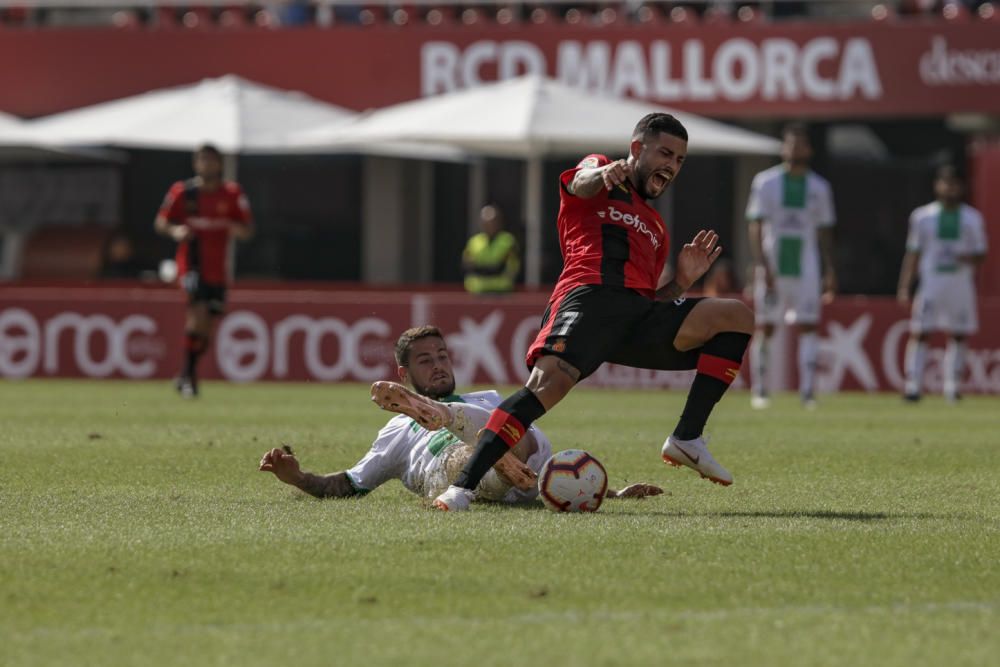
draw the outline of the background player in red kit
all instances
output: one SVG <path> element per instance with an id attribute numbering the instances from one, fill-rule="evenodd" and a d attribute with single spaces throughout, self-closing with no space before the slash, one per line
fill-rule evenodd
<path id="1" fill-rule="evenodd" d="M 223 312 L 230 268 L 228 264 L 229 248 L 232 239 L 247 240 L 253 235 L 252 218 L 247 200 L 239 184 L 222 180 L 222 155 L 214 146 L 204 145 L 195 152 L 193 158 L 194 178 L 175 183 L 169 190 L 155 220 L 155 231 L 179 242 L 176 259 L 180 284 L 188 294 L 184 340 L 185 358 L 176 388 L 185 397 L 196 396 L 198 391 L 196 367 L 199 358 L 207 350 L 214 318 Z"/>
<path id="2" fill-rule="evenodd" d="M 641 119 L 634 130 L 627 159 L 613 162 L 603 155 L 589 155 L 577 167 L 562 173 L 558 225 L 564 268 L 544 314 L 541 330 L 528 352 L 527 363 L 532 370 L 526 386 L 497 406 L 477 443 L 476 452 L 454 484 L 434 502 L 442 510 L 467 510 L 479 480 L 536 419 L 556 405 L 579 381 L 592 373 L 605 361 L 649 369 L 677 370 L 698 369 L 679 423 L 662 447 L 662 457 L 668 464 L 689 466 L 715 483 L 732 484 L 732 475 L 710 455 L 701 433 L 714 406 L 737 375 L 754 326 L 753 312 L 740 301 L 714 298 L 683 299 L 684 292 L 705 273 L 721 252 L 715 232 L 702 230 L 679 252 L 674 280 L 663 286 L 657 284 L 668 255 L 668 239 L 664 221 L 646 201 L 661 196 L 680 171 L 687 152 L 687 132 L 680 122 L 668 114 L 655 113 Z M 426 417 L 431 404 L 415 394 L 386 408 Z M 446 423 L 446 416 L 429 421 Z"/>

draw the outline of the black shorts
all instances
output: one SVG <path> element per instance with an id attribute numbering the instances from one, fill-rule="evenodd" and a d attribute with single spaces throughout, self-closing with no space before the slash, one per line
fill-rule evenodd
<path id="1" fill-rule="evenodd" d="M 191 272 L 182 277 L 181 282 L 182 286 L 188 294 L 190 304 L 205 303 L 211 315 L 220 315 L 225 312 L 226 296 L 226 286 L 219 284 L 211 284 L 200 281 L 196 273 Z"/>
<path id="2" fill-rule="evenodd" d="M 529 350 L 527 360 L 530 368 L 541 355 L 554 355 L 564 359 L 580 371 L 582 379 L 595 372 L 602 363 L 608 362 L 639 368 L 658 370 L 690 370 L 696 367 L 700 349 L 681 351 L 674 346 L 674 340 L 685 319 L 700 298 L 681 299 L 663 302 L 652 300 L 628 288 L 598 285 L 586 285 L 574 289 L 558 301 L 550 303 L 543 316 L 541 331 Z"/>

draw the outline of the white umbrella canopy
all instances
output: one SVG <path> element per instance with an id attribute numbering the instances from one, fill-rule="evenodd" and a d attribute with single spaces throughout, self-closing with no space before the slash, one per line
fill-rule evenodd
<path id="1" fill-rule="evenodd" d="M 355 112 L 314 99 L 304 94 L 266 86 L 231 75 L 215 79 L 206 79 L 198 83 L 158 90 L 53 115 L 31 123 L 34 134 L 46 142 L 66 145 L 106 145 L 124 147 L 190 151 L 204 143 L 212 143 L 225 153 L 263 153 L 284 149 L 290 133 L 320 126 L 328 127 L 347 122 L 356 116 Z"/>
<path id="2" fill-rule="evenodd" d="M 450 144 L 472 152 L 508 157 L 578 154 L 599 151 L 621 153 L 627 148 L 630 131 L 639 118 L 650 112 L 663 111 L 674 114 L 688 129 L 690 153 L 755 154 L 778 154 L 779 142 L 773 138 L 690 114 L 642 102 L 583 91 L 551 79 L 532 75 L 396 105 L 368 113 L 348 124 L 334 125 L 295 133 L 290 140 L 292 146 L 311 146 L 315 151 L 345 143 L 407 141 L 424 141 Z"/>
<path id="3" fill-rule="evenodd" d="M 63 147 L 43 140 L 34 130 L 32 124 L 8 113 L 0 112 L 0 163 L 21 162 L 56 162 L 80 160 L 115 161 L 123 161 L 123 156 L 114 151 L 105 150 Z"/>
<path id="4" fill-rule="evenodd" d="M 621 156 L 627 149 L 632 128 L 642 116 L 657 111 L 672 113 L 685 125 L 689 136 L 689 154 L 773 155 L 779 152 L 780 143 L 776 139 L 697 116 L 642 102 L 584 91 L 545 77 L 531 75 L 405 103 L 367 113 L 351 123 L 298 132 L 290 138 L 290 145 L 310 150 L 328 150 L 340 145 L 390 145 L 396 142 L 424 142 L 450 145 L 473 153 L 528 159 L 525 172 L 526 284 L 537 287 L 541 279 L 542 157 L 552 155 L 582 155 L 598 151 Z"/>
<path id="5" fill-rule="evenodd" d="M 0 136 L 9 131 L 15 131 L 19 129 L 23 123 L 21 119 L 11 114 L 0 111 Z"/>

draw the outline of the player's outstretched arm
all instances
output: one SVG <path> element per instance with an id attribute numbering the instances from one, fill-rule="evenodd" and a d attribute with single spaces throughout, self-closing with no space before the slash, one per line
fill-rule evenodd
<path id="1" fill-rule="evenodd" d="M 259 471 L 271 472 L 281 481 L 297 488 L 317 498 L 337 498 L 355 496 L 357 492 L 344 471 L 325 475 L 318 475 L 301 470 L 298 460 L 287 445 L 282 448 L 275 448 L 264 454 L 259 465 Z"/>
<path id="2" fill-rule="evenodd" d="M 626 160 L 618 160 L 602 167 L 581 169 L 577 172 L 567 188 L 572 195 L 582 198 L 591 198 L 601 192 L 610 190 L 614 187 L 628 181 L 632 173 L 632 168 Z"/>
<path id="3" fill-rule="evenodd" d="M 638 483 L 626 487 L 621 490 L 607 489 L 606 494 L 606 498 L 632 498 L 639 499 L 647 497 L 662 495 L 664 492 L 663 488 L 650 484 L 642 483 Z"/>

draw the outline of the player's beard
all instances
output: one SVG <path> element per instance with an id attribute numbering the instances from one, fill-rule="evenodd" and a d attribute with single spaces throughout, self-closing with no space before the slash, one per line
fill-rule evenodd
<path id="1" fill-rule="evenodd" d="M 637 165 L 635 169 L 635 190 L 644 200 L 651 200 L 657 198 L 665 193 L 672 182 L 672 179 L 668 180 L 660 191 L 655 195 L 649 192 L 647 185 L 649 179 L 654 171 L 653 169 Z"/>
<path id="2" fill-rule="evenodd" d="M 456 385 L 453 377 L 445 385 L 422 385 L 411 379 L 414 389 L 417 393 L 432 399 L 437 400 L 454 394 Z"/>

